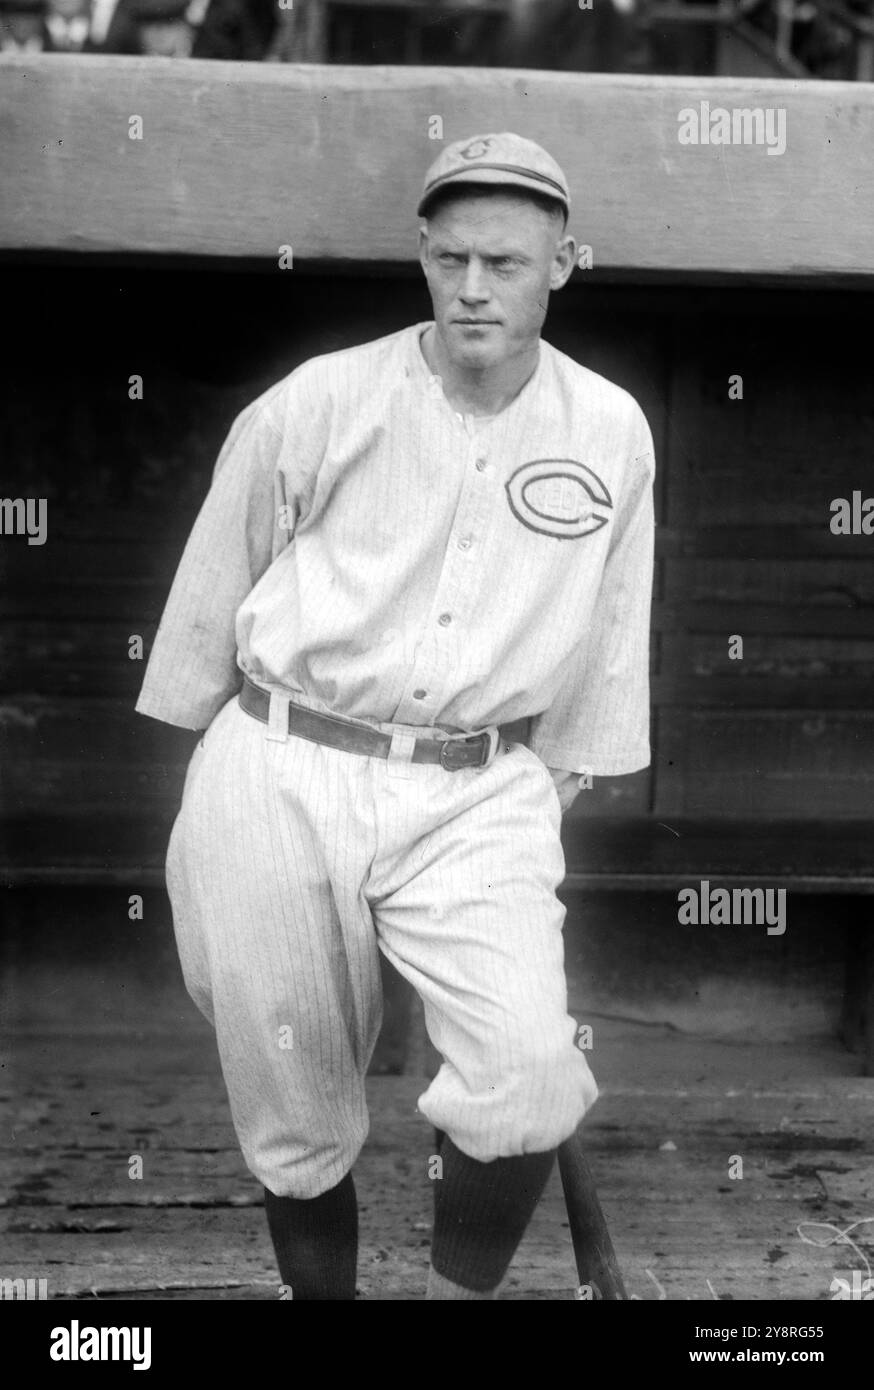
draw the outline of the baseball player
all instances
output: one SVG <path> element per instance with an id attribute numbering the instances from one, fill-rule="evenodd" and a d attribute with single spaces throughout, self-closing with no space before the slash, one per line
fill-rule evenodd
<path id="1" fill-rule="evenodd" d="M 560 822 L 584 775 L 628 774 L 649 764 L 648 649 L 653 533 L 653 443 L 642 411 L 628 394 L 540 340 L 549 294 L 565 285 L 575 265 L 567 180 L 554 158 L 532 141 L 508 133 L 480 135 L 447 147 L 428 171 L 421 201 L 420 255 L 435 317 L 377 341 L 309 360 L 250 405 L 232 426 L 169 595 L 136 708 L 147 715 L 205 733 L 193 753 L 168 851 L 167 876 L 183 973 L 193 1000 L 214 1025 L 235 1128 L 248 1166 L 264 1187 L 267 1217 L 281 1276 L 297 1300 L 355 1298 L 358 1218 L 352 1170 L 367 1133 L 364 1077 L 381 1022 L 380 950 L 422 997 L 428 1032 L 443 1062 L 418 1104 L 441 1138 L 428 1299 L 493 1300 L 555 1160 L 598 1092 L 567 1011 L 562 938 Z M 502 726 L 530 718 L 529 744 L 502 737 Z"/>

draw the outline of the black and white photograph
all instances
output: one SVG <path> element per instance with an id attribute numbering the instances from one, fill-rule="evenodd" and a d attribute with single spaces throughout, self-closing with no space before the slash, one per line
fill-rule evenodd
<path id="1" fill-rule="evenodd" d="M 168 1375 L 172 1327 L 243 1328 L 245 1302 L 292 1304 L 259 1323 L 284 1340 L 294 1304 L 345 1301 L 620 1301 L 663 1305 L 646 1313 L 577 1312 L 581 1339 L 668 1336 L 667 1372 L 700 1362 L 839 1365 L 866 1319 L 825 1305 L 874 1300 L 874 13 L 872 0 L 0 0 L 0 267 L 6 363 L 0 410 L 0 1302 L 44 1304 L 40 1333 L 7 1308 L 23 1367 L 96 1362 Z"/>

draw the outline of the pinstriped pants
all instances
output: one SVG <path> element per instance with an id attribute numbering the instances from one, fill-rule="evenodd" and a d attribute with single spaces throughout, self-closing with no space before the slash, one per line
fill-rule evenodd
<path id="1" fill-rule="evenodd" d="M 471 1157 L 481 1160 L 550 1149 L 570 1135 L 598 1093 L 568 1014 L 562 935 L 564 912 L 555 892 L 564 872 L 558 799 L 547 769 L 523 743 L 510 744 L 485 768 L 447 772 L 438 765 L 362 756 L 280 734 L 245 713 L 234 698 L 221 710 L 192 757 L 168 852 L 167 877 L 179 954 L 188 991 L 215 1029 L 232 1115 L 245 1160 L 258 1181 L 278 1195 L 313 1197 L 339 1183 L 356 1159 L 368 1131 L 364 1078 L 381 1022 L 380 948 L 423 999 L 427 1030 L 444 1063 L 418 1102 L 421 1113 Z"/>

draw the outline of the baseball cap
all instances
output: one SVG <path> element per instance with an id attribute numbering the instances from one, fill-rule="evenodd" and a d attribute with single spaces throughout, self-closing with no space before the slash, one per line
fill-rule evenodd
<path id="1" fill-rule="evenodd" d="M 511 132 L 473 136 L 453 143 L 441 152 L 427 171 L 417 213 L 423 215 L 434 194 L 450 186 L 472 184 L 520 188 L 556 200 L 569 214 L 570 200 L 567 180 L 562 169 L 549 153 L 535 142 Z"/>

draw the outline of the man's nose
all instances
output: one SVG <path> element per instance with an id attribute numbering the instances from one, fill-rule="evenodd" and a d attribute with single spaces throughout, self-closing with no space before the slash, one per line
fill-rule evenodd
<path id="1" fill-rule="evenodd" d="M 460 294 L 462 299 L 467 302 L 480 302 L 488 299 L 490 292 L 483 266 L 478 259 L 472 257 L 467 263 L 466 270 Z"/>

